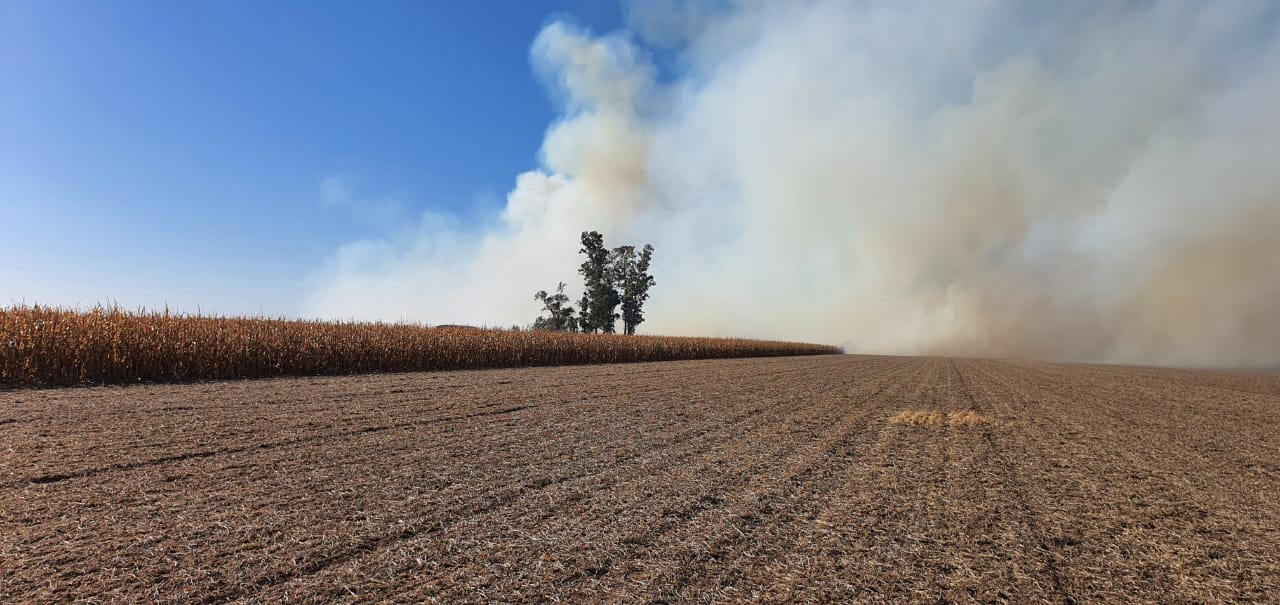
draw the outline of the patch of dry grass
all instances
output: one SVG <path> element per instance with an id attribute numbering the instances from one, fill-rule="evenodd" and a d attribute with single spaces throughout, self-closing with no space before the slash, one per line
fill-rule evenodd
<path id="1" fill-rule="evenodd" d="M 967 427 L 988 424 L 998 424 L 995 420 L 989 417 L 981 415 L 972 410 L 968 410 L 957 412 L 946 412 L 922 410 L 903 410 L 889 419 L 891 424 L 914 426 L 962 426 Z"/>

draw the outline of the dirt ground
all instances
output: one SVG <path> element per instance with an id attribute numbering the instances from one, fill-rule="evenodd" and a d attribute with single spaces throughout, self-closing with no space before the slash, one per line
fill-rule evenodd
<path id="1" fill-rule="evenodd" d="M 227 382 L 0 392 L 0 602 L 550 602 L 876 602 L 1145 603 L 1280 602 L 1280 374 L 1194 371 L 934 358 L 827 356 Z"/>

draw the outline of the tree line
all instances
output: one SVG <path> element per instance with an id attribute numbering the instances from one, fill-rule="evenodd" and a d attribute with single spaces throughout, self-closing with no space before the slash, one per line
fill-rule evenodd
<path id="1" fill-rule="evenodd" d="M 536 293 L 533 298 L 543 304 L 543 314 L 536 319 L 532 327 L 536 330 L 615 333 L 617 320 L 622 319 L 624 334 L 633 335 L 638 325 L 644 321 L 643 306 L 655 281 L 649 271 L 654 247 L 647 244 L 638 251 L 635 246 L 625 245 L 610 249 L 606 248 L 601 233 L 590 231 L 581 234 L 581 253 L 587 256 L 578 271 L 584 280 L 584 291 L 576 309 L 564 291 L 566 284 L 561 281 L 553 294 L 543 290 Z"/>

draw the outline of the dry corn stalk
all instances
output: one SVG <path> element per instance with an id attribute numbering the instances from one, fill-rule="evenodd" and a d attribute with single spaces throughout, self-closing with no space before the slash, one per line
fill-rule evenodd
<path id="1" fill-rule="evenodd" d="M 244 378 L 277 376 L 409 371 L 840 353 L 838 348 L 824 345 L 754 340 L 650 336 L 595 335 L 536 331 L 514 331 L 453 327 L 430 328 L 418 325 L 200 316 L 162 312 L 128 312 L 115 307 L 98 307 L 85 311 L 36 306 L 21 306 L 0 310 L 0 386 L 39 386 Z"/>

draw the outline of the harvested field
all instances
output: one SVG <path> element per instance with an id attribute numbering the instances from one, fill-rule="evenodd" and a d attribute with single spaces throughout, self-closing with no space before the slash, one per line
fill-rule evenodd
<path id="1" fill-rule="evenodd" d="M 820 356 L 357 376 L 0 392 L 0 602 L 135 601 L 184 603 L 377 601 L 566 602 L 1122 602 L 1129 603 L 1276 602 L 1280 582 L 1280 375 L 926 358 Z"/>

